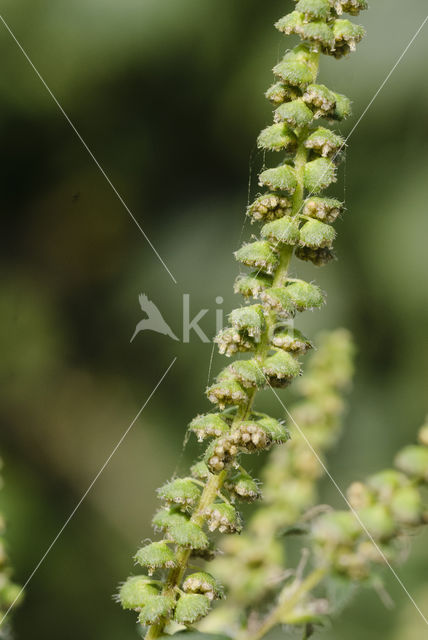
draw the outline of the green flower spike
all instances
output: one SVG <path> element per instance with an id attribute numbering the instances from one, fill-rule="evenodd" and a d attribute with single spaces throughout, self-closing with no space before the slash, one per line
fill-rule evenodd
<path id="1" fill-rule="evenodd" d="M 295 445 L 282 421 L 255 411 L 258 394 L 268 386 L 282 388 L 300 376 L 301 366 L 296 356 L 306 353 L 312 345 L 300 332 L 284 327 L 284 321 L 303 311 L 320 307 L 325 298 L 317 285 L 290 277 L 294 256 L 322 266 L 333 257 L 331 249 L 335 236 L 332 225 L 343 209 L 339 200 L 324 197 L 321 192 L 335 182 L 344 139 L 326 127 L 317 127 L 317 119 L 323 117 L 327 123 L 344 119 L 350 113 L 350 101 L 346 98 L 317 82 L 321 53 L 339 57 L 353 48 L 362 35 L 362 30 L 337 17 L 344 10 L 354 13 L 362 7 L 362 0 L 299 0 L 295 11 L 276 23 L 278 31 L 299 36 L 302 42 L 286 52 L 274 69 L 275 82 L 265 94 L 275 107 L 273 123 L 263 129 L 258 138 L 259 149 L 281 153 L 277 166 L 266 166 L 258 178 L 261 189 L 246 211 L 252 222 L 262 222 L 261 234 L 235 251 L 236 260 L 252 272 L 239 275 L 235 282 L 235 291 L 244 297 L 244 304 L 230 313 L 228 323 L 215 338 L 220 352 L 228 356 L 249 352 L 247 359 L 237 359 L 223 369 L 205 392 L 216 409 L 212 414 L 199 415 L 190 422 L 189 429 L 206 448 L 200 459 L 191 469 L 191 477 L 176 478 L 162 487 L 158 492 L 166 507 L 154 515 L 153 524 L 163 535 L 163 540 L 149 544 L 138 551 L 135 559 L 150 572 L 159 570 L 161 575 L 156 592 L 149 592 L 138 607 L 140 624 L 148 626 L 146 640 L 155 640 L 174 630 L 173 622 L 186 626 L 194 624 L 207 614 L 214 589 L 206 574 L 188 574 L 192 556 L 211 560 L 215 551 L 210 531 L 236 533 L 241 531 L 242 523 L 235 502 L 257 500 L 261 493 L 258 482 L 241 465 L 243 459 L 286 443 L 290 458 L 286 489 L 278 488 L 284 475 L 283 466 L 264 494 L 269 504 L 263 515 L 254 519 L 251 531 L 268 533 L 269 545 L 258 539 L 256 551 L 243 544 L 248 560 L 240 561 L 233 578 L 238 581 L 249 565 L 254 571 L 242 589 L 245 594 L 263 593 L 283 575 L 281 546 L 276 537 L 279 529 L 291 518 L 313 503 L 314 481 L 321 473 L 319 464 L 312 454 Z M 303 401 L 296 411 L 296 419 L 311 427 L 314 445 L 328 447 L 341 405 L 331 381 L 322 383 L 324 404 Z M 409 493 L 385 507 L 406 522 L 416 521 L 415 508 Z M 363 566 L 367 561 L 354 560 L 351 547 L 335 558 L 336 566 Z M 311 605 L 308 601 L 303 611 L 291 611 L 288 620 L 306 620 Z M 279 506 L 272 500 L 279 490 L 282 496 Z M 317 384 L 310 378 L 310 386 L 317 388 Z M 324 398 L 325 388 L 331 393 Z"/>

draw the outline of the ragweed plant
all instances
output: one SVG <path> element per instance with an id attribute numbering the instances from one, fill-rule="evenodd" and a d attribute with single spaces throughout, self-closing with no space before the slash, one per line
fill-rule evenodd
<path id="1" fill-rule="evenodd" d="M 317 339 L 317 349 L 311 356 L 304 376 L 296 383 L 300 398 L 291 406 L 290 413 L 300 428 L 290 425 L 291 441 L 284 447 L 277 447 L 270 453 L 262 472 L 263 501 L 249 520 L 245 532 L 239 537 L 231 536 L 222 541 L 221 552 L 214 561 L 213 570 L 227 589 L 227 598 L 207 620 L 204 629 L 239 629 L 245 625 L 248 618 L 245 612 L 252 611 L 269 597 L 276 593 L 289 575 L 284 537 L 288 531 L 301 530 L 317 501 L 317 482 L 324 472 L 323 467 L 302 436 L 303 431 L 319 457 L 333 447 L 340 435 L 345 405 L 343 395 L 350 387 L 353 371 L 354 346 L 349 332 L 343 329 L 323 334 Z"/>
<path id="2" fill-rule="evenodd" d="M 6 549 L 5 532 L 6 529 L 4 517 L 0 511 L 0 638 L 10 638 L 10 629 L 8 621 L 5 617 L 8 611 L 11 606 L 19 603 L 17 599 L 21 594 L 21 589 L 11 580 L 12 570 L 9 561 Z M 0 471 L 2 466 L 2 462 L 0 458 Z M 2 482 L 0 477 L 0 489 Z"/>
<path id="3" fill-rule="evenodd" d="M 274 106 L 274 123 L 262 131 L 257 141 L 260 150 L 282 153 L 282 162 L 259 173 L 259 183 L 262 191 L 248 208 L 248 217 L 262 224 L 259 239 L 245 244 L 236 252 L 236 260 L 253 271 L 239 276 L 234 289 L 246 299 L 246 303 L 230 313 L 230 325 L 215 338 L 221 353 L 230 356 L 247 353 L 249 357 L 236 359 L 219 374 L 214 384 L 206 390 L 215 411 L 194 418 L 189 427 L 200 442 L 209 441 L 203 458 L 193 466 L 188 477 L 175 478 L 158 489 L 162 507 L 153 519 L 154 528 L 164 533 L 162 539 L 145 545 L 136 553 L 135 560 L 144 572 L 128 579 L 120 588 L 119 599 L 125 609 L 135 610 L 147 640 L 152 640 L 176 629 L 190 627 L 207 615 L 213 601 L 222 597 L 223 590 L 214 574 L 194 566 L 195 558 L 210 558 L 217 554 L 212 533 L 239 533 L 244 525 L 235 503 L 260 499 L 260 485 L 241 464 L 246 455 L 265 451 L 288 440 L 289 435 L 282 421 L 256 410 L 257 392 L 267 387 L 284 388 L 302 373 L 299 358 L 312 348 L 311 341 L 289 324 L 299 312 L 322 307 L 325 295 L 315 284 L 290 276 L 290 265 L 293 257 L 321 266 L 332 260 L 335 231 L 333 224 L 343 210 L 343 202 L 322 193 L 336 181 L 337 168 L 346 141 L 327 126 L 350 116 L 350 99 L 317 82 L 321 54 L 340 58 L 354 50 L 364 34 L 363 28 L 342 17 L 344 11 L 354 16 L 367 7 L 365 0 L 299 0 L 294 11 L 275 24 L 283 34 L 300 36 L 302 42 L 287 52 L 273 70 L 277 81 L 265 94 Z M 314 576 L 287 599 L 288 622 L 302 598 L 328 569 L 320 567 Z M 281 616 L 274 614 L 274 625 L 287 619 L 281 608 Z M 311 497 L 303 498 L 299 509 L 304 509 Z M 263 637 L 262 626 L 253 637 Z"/>

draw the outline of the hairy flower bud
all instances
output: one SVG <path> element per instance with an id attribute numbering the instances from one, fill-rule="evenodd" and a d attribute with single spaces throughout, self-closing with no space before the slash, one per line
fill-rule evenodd
<path id="1" fill-rule="evenodd" d="M 345 55 L 351 51 L 356 51 L 356 45 L 361 41 L 365 34 L 365 31 L 363 27 L 354 24 L 346 19 L 335 20 L 333 27 L 334 41 L 334 55 L 338 57 Z"/>
<path id="2" fill-rule="evenodd" d="M 275 287 L 273 288 L 267 289 L 260 294 L 260 298 L 269 309 L 276 311 L 281 318 L 288 318 L 294 315 L 296 311 L 296 306 L 289 293 L 287 287 Z"/>
<path id="3" fill-rule="evenodd" d="M 358 15 L 361 11 L 367 9 L 368 5 L 366 0 L 332 0 L 332 4 L 337 14 L 340 15 L 344 12 L 348 13 L 354 16 Z"/>
<path id="4" fill-rule="evenodd" d="M 296 6 L 297 11 L 304 14 L 306 20 L 314 20 L 312 19 L 326 20 L 330 16 L 331 6 L 329 0 L 299 0 Z"/>
<path id="5" fill-rule="evenodd" d="M 343 203 L 336 199 L 332 198 L 325 198 L 312 196 L 305 201 L 302 213 L 303 216 L 315 218 L 323 222 L 332 223 L 336 220 L 343 210 Z"/>
<path id="6" fill-rule="evenodd" d="M 187 576 L 183 584 L 183 590 L 187 593 L 201 594 L 206 596 L 210 601 L 223 597 L 223 590 L 215 578 L 210 573 L 200 571 L 202 572 L 194 573 Z"/>
<path id="7" fill-rule="evenodd" d="M 131 576 L 120 588 L 118 598 L 123 609 L 136 610 L 140 610 L 144 605 L 148 597 L 159 594 L 159 592 L 157 588 L 150 580 L 147 576 Z"/>
<path id="8" fill-rule="evenodd" d="M 329 157 L 336 153 L 341 149 L 342 149 L 345 143 L 344 139 L 330 130 L 323 127 L 320 127 L 315 131 L 306 139 L 305 144 L 306 147 L 318 153 L 324 157 Z"/>
<path id="9" fill-rule="evenodd" d="M 295 219 L 285 215 L 284 217 L 264 225 L 261 230 L 261 237 L 273 243 L 277 246 L 282 245 L 294 245 L 298 243 L 299 239 L 299 231 L 297 223 Z"/>
<path id="10" fill-rule="evenodd" d="M 300 233 L 300 244 L 306 247 L 313 249 L 331 248 L 336 235 L 334 228 L 317 220 L 310 220 L 302 226 Z"/>
<path id="11" fill-rule="evenodd" d="M 278 348 L 297 354 L 304 354 L 312 347 L 312 343 L 299 331 L 295 329 L 282 328 L 276 331 L 272 339 L 272 345 Z"/>
<path id="12" fill-rule="evenodd" d="M 176 567 L 176 556 L 165 541 L 157 542 L 151 543 L 138 550 L 134 558 L 136 562 L 142 566 L 147 568 L 149 575 L 151 575 L 158 569 L 170 569 Z"/>
<path id="13" fill-rule="evenodd" d="M 166 484 L 158 489 L 158 494 L 161 499 L 170 505 L 175 505 L 178 507 L 187 509 L 193 507 L 198 503 L 200 496 L 200 490 L 190 478 L 182 479 L 178 478 Z"/>
<path id="14" fill-rule="evenodd" d="M 146 598 L 145 603 L 139 615 L 139 622 L 144 625 L 151 625 L 156 624 L 164 617 L 170 614 L 174 608 L 175 604 L 175 600 L 172 596 L 164 595 L 153 595 Z"/>
<path id="15" fill-rule="evenodd" d="M 260 498 L 261 494 L 258 483 L 245 471 L 241 471 L 236 473 L 229 478 L 226 483 L 226 488 L 234 495 L 240 499 L 248 502 L 252 502 Z"/>
<path id="16" fill-rule="evenodd" d="M 351 101 L 344 95 L 338 93 L 334 93 L 335 103 L 335 107 L 333 113 L 329 115 L 330 119 L 341 121 L 347 118 L 351 115 L 352 111 Z"/>
<path id="17" fill-rule="evenodd" d="M 175 609 L 174 616 L 174 620 L 178 623 L 184 625 L 194 624 L 206 615 L 210 608 L 210 601 L 206 596 L 199 594 L 185 594 L 180 596 Z"/>
<path id="18" fill-rule="evenodd" d="M 198 525 L 191 521 L 187 515 L 173 510 L 161 510 L 153 517 L 153 525 L 161 530 L 165 531 L 168 539 L 182 546 L 193 549 L 205 549 L 208 545 L 208 538 L 202 529 Z"/>
<path id="19" fill-rule="evenodd" d="M 236 259 L 247 266 L 260 269 L 269 274 L 274 272 L 278 265 L 278 259 L 269 243 L 265 241 L 255 241 L 255 242 L 244 244 L 235 254 Z M 267 171 L 278 171 L 273 169 Z"/>
<path id="20" fill-rule="evenodd" d="M 301 98 L 282 104 L 275 110 L 274 115 L 275 122 L 285 122 L 293 129 L 306 127 L 311 123 L 314 116 L 312 112 Z M 295 183 L 291 190 L 289 186 L 281 187 L 277 186 L 276 188 L 289 191 L 293 193 L 296 185 Z M 260 177 L 260 184 L 266 184 L 266 181 L 261 179 L 265 172 L 263 172 Z"/>
<path id="21" fill-rule="evenodd" d="M 253 221 L 263 220 L 267 221 L 274 220 L 290 213 L 292 208 L 292 204 L 289 198 L 273 193 L 267 193 L 258 197 L 253 204 L 248 207 L 247 211 L 247 215 L 251 217 Z"/>
<path id="22" fill-rule="evenodd" d="M 286 290 L 294 303 L 297 310 L 300 312 L 311 309 L 321 307 L 325 301 L 324 296 L 320 288 L 315 285 L 306 282 L 302 280 L 291 281 L 287 286 Z"/>
<path id="23" fill-rule="evenodd" d="M 313 111 L 313 117 L 318 118 L 331 116 L 334 112 L 336 105 L 336 94 L 330 90 L 325 85 L 319 84 L 312 84 L 307 87 L 305 92 L 302 97 L 302 99 Z"/>
<path id="24" fill-rule="evenodd" d="M 229 430 L 229 426 L 226 421 L 222 418 L 220 414 L 207 414 L 203 415 L 199 415 L 192 420 L 188 428 L 193 431 L 197 436 L 197 437 L 200 442 L 207 437 L 219 437 L 230 431 Z"/>
<path id="25" fill-rule="evenodd" d="M 261 132 L 257 140 L 257 144 L 259 148 L 273 151 L 292 150 L 296 147 L 297 139 L 294 133 L 284 123 L 277 123 L 268 127 Z"/>
<path id="26" fill-rule="evenodd" d="M 296 99 L 299 95 L 299 89 L 290 86 L 281 82 L 273 84 L 266 92 L 265 97 L 276 106 L 278 106 L 284 102 L 287 102 Z"/>
<path id="27" fill-rule="evenodd" d="M 208 527 L 210 531 L 214 531 L 217 529 L 222 533 L 232 533 L 239 532 L 242 528 L 242 523 L 239 515 L 235 508 L 232 505 L 224 503 L 215 503 L 206 508 L 205 515 L 207 518 Z"/>
<path id="28" fill-rule="evenodd" d="M 227 371 L 223 371 L 217 378 L 217 382 L 210 386 L 206 391 L 209 401 L 214 404 L 218 404 L 221 409 L 223 409 L 228 405 L 239 405 L 245 403 L 248 399 L 247 393 L 238 381 Z"/>
<path id="29" fill-rule="evenodd" d="M 314 265 L 319 267 L 327 264 L 335 258 L 335 256 L 331 249 L 329 248 L 314 249 L 309 247 L 298 247 L 295 253 L 296 257 L 304 261 L 311 261 Z"/>
<path id="30" fill-rule="evenodd" d="M 275 354 L 265 359 L 264 363 L 263 370 L 268 379 L 270 385 L 274 387 L 283 387 L 290 383 L 293 378 L 299 376 L 301 371 L 299 362 L 290 354 L 281 350 L 276 350 Z"/>
<path id="31" fill-rule="evenodd" d="M 290 165 L 285 164 L 278 167 L 263 171 L 259 176 L 259 186 L 265 186 L 273 190 L 285 191 L 293 195 L 297 185 L 295 171 Z M 246 263 L 249 266 L 260 266 L 258 265 L 253 265 Z M 269 273 L 273 272 L 265 270 Z M 287 104 L 293 104 L 292 102 Z"/>
<path id="32" fill-rule="evenodd" d="M 238 330 L 244 330 L 252 337 L 259 339 L 265 327 L 265 320 L 262 306 L 257 304 L 236 309 L 232 311 L 229 317 L 232 326 Z"/>
<path id="33" fill-rule="evenodd" d="M 264 289 L 271 287 L 273 281 L 272 277 L 261 273 L 254 272 L 248 275 L 239 275 L 235 281 L 234 290 L 235 293 L 239 293 L 243 296 L 257 298 Z"/>
<path id="34" fill-rule="evenodd" d="M 265 383 L 265 379 L 258 363 L 254 360 L 238 360 L 229 366 L 230 371 L 234 373 L 240 383 L 244 388 L 263 387 Z"/>
<path id="35" fill-rule="evenodd" d="M 326 188 L 336 181 L 336 167 L 332 160 L 327 158 L 319 158 L 305 164 L 304 180 L 305 188 L 312 193 L 318 193 Z"/>

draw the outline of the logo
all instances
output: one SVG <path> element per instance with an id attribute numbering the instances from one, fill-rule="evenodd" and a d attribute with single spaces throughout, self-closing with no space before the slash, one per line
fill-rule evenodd
<path id="1" fill-rule="evenodd" d="M 142 319 L 136 326 L 133 336 L 131 338 L 130 342 L 132 342 L 139 333 L 146 330 L 154 331 L 161 334 L 166 335 L 177 341 L 179 340 L 165 320 L 156 305 L 144 294 L 139 294 L 139 301 L 142 311 L 147 315 L 147 318 Z"/>
<path id="2" fill-rule="evenodd" d="M 206 317 L 210 310 L 208 309 L 200 309 L 192 318 L 190 307 L 190 294 L 183 294 L 182 299 L 182 338 L 180 339 L 173 331 L 154 302 L 150 300 L 146 294 L 141 293 L 138 298 L 141 309 L 147 317 L 140 319 L 130 340 L 131 344 L 138 334 L 144 331 L 152 331 L 169 337 L 176 341 L 180 341 L 185 344 L 189 343 L 192 332 L 203 343 L 212 342 L 199 323 Z M 272 336 L 279 330 L 294 331 L 294 323 L 292 317 L 281 321 L 271 326 L 269 330 Z M 224 328 L 224 311 L 220 306 L 215 309 L 215 336 Z M 221 296 L 217 296 L 214 301 L 218 305 L 222 305 L 224 301 Z"/>

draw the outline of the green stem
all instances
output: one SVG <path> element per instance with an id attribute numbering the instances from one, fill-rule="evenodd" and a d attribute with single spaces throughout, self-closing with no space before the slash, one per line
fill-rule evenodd
<path id="1" fill-rule="evenodd" d="M 305 595 L 311 592 L 321 581 L 327 573 L 326 568 L 320 568 L 313 571 L 296 589 L 289 598 L 286 598 L 291 588 L 286 586 L 279 595 L 278 604 L 272 611 L 259 628 L 253 634 L 245 630 L 245 640 L 262 640 L 274 627 L 283 622 L 286 615 L 291 613 Z M 244 640 L 244 635 L 241 639 Z"/>
<path id="2" fill-rule="evenodd" d="M 294 162 L 297 180 L 297 186 L 293 195 L 292 210 L 291 216 L 296 216 L 302 208 L 304 196 L 304 171 L 308 153 L 304 143 L 306 132 L 302 131 L 299 137 L 299 143 Z M 202 527 L 205 519 L 205 510 L 214 501 L 221 490 L 227 474 L 226 470 L 217 475 L 211 475 L 204 488 L 198 505 L 192 517 L 192 521 Z M 177 554 L 177 568 L 170 571 L 163 591 L 164 595 L 174 595 L 176 587 L 180 585 L 188 566 L 191 550 L 182 547 Z M 266 319 L 266 326 L 261 339 L 255 351 L 255 357 L 259 362 L 261 367 L 270 347 L 270 339 L 276 320 L 276 315 L 273 311 Z M 289 267 L 293 254 L 293 247 L 285 245 L 281 250 L 279 266 L 275 274 L 272 286 L 283 286 L 287 279 Z M 248 393 L 248 400 L 237 412 L 231 426 L 232 430 L 239 427 L 239 423 L 248 418 L 251 412 L 256 392 L 255 388 Z M 163 633 L 167 619 L 149 628 L 144 640 L 155 640 Z"/>

